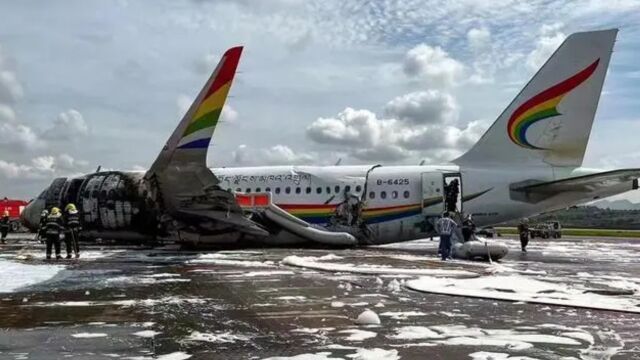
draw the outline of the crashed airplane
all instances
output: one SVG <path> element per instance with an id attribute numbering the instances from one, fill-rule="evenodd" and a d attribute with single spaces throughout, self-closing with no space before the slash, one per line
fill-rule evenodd
<path id="1" fill-rule="evenodd" d="M 418 239 L 435 235 L 433 223 L 440 216 L 448 202 L 447 191 L 456 188 L 456 209 L 473 216 L 477 225 L 484 226 L 558 209 L 636 189 L 640 169 L 601 171 L 581 167 L 617 32 L 613 29 L 573 34 L 569 36 L 472 148 L 450 164 L 431 166 L 291 166 L 209 169 L 206 165 L 207 150 L 238 65 L 242 50 L 240 46 L 228 50 L 147 173 L 114 171 L 98 172 L 80 177 L 55 179 L 23 212 L 24 223 L 32 229 L 36 229 L 41 210 L 71 202 L 76 203 L 81 211 L 85 238 L 137 239 L 169 239 L 188 244 L 246 244 L 348 246 L 380 244 Z M 476 246 L 456 244 L 457 257 L 489 256 L 498 259 L 507 253 L 503 245 L 481 243 Z"/>

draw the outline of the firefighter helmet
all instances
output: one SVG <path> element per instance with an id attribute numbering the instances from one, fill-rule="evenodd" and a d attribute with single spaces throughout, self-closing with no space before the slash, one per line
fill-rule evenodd
<path id="1" fill-rule="evenodd" d="M 60 213 L 60 209 L 57 207 L 53 207 L 51 210 L 51 215 L 59 215 Z"/>
<path id="2" fill-rule="evenodd" d="M 77 211 L 75 204 L 71 203 L 70 203 L 66 205 L 65 210 L 67 212 L 73 211 Z"/>

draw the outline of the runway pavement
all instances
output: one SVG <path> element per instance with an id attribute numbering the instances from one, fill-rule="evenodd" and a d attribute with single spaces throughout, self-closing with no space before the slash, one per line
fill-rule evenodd
<path id="1" fill-rule="evenodd" d="M 640 240 L 571 238 L 532 241 L 528 253 L 522 254 L 515 239 L 501 238 L 512 252 L 498 264 L 457 261 L 443 263 L 436 259 L 436 242 L 425 240 L 379 247 L 340 250 L 268 249 L 249 249 L 212 252 L 186 252 L 172 246 L 154 249 L 131 246 L 83 246 L 81 259 L 46 263 L 42 246 L 23 236 L 12 236 L 0 252 L 0 359 L 263 359 L 273 357 L 288 359 L 587 359 L 640 359 L 640 314 L 467 297 L 432 294 L 411 290 L 407 285 L 420 276 L 427 281 L 442 278 L 457 284 L 473 279 L 506 279 L 519 295 L 518 285 L 537 280 L 558 287 L 602 290 L 594 302 L 614 299 L 640 305 Z M 356 325 L 354 321 L 366 308 L 375 311 L 381 320 L 381 325 Z"/>

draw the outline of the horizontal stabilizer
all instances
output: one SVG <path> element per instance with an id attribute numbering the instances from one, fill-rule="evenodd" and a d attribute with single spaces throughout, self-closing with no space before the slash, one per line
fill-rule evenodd
<path id="1" fill-rule="evenodd" d="M 514 200 L 518 200 L 535 203 L 559 194 L 568 192 L 573 193 L 579 193 L 592 194 L 595 196 L 609 196 L 608 191 L 615 189 L 620 189 L 616 192 L 626 191 L 623 187 L 628 186 L 627 190 L 637 189 L 638 185 L 638 180 L 640 177 L 640 168 L 626 169 L 616 170 L 581 176 L 546 182 L 541 182 L 527 181 L 519 183 L 511 184 L 510 188 L 511 192 L 511 196 Z"/>

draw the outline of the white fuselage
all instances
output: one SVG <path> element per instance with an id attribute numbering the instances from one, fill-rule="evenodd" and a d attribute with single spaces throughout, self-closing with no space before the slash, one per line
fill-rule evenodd
<path id="1" fill-rule="evenodd" d="M 627 189 L 610 189 L 605 193 L 564 192 L 537 203 L 525 202 L 514 197 L 510 190 L 510 185 L 527 180 L 549 181 L 596 172 L 584 169 L 553 168 L 545 165 L 537 168 L 467 167 L 448 164 L 439 166 L 311 166 L 282 166 L 211 169 L 220 181 L 219 186 L 230 191 L 247 193 L 268 192 L 272 193 L 272 202 L 291 214 L 310 223 L 325 227 L 329 226 L 338 206 L 352 194 L 364 201 L 360 217 L 369 230 L 371 243 L 385 243 L 411 240 L 433 235 L 433 228 L 425 225 L 425 219 L 438 217 L 444 209 L 443 193 L 444 177 L 459 176 L 462 201 L 462 212 L 472 215 L 477 226 L 485 226 L 570 206 L 597 198 L 622 192 Z M 432 201 L 439 196 L 440 200 Z"/>

